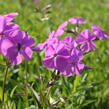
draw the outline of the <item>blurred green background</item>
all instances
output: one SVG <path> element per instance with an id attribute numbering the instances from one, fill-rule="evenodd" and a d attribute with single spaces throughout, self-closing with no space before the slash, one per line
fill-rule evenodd
<path id="1" fill-rule="evenodd" d="M 87 20 L 87 24 L 84 24 L 82 28 L 91 28 L 91 25 L 94 24 L 100 25 L 101 27 L 109 33 L 109 0 L 41 0 L 37 3 L 31 0 L 0 0 L 0 14 L 6 14 L 12 12 L 17 12 L 20 14 L 16 18 L 15 23 L 19 24 L 22 29 L 28 32 L 31 36 L 35 38 L 36 44 L 40 42 L 44 42 L 48 36 L 50 31 L 56 29 L 58 26 L 60 24 L 67 20 L 71 17 L 75 16 L 82 17 Z M 69 98 L 65 102 L 61 102 L 56 106 L 51 108 L 56 109 L 109 109 L 109 39 L 104 41 L 97 41 L 97 50 L 90 53 L 85 56 L 84 62 L 88 65 L 93 67 L 93 69 L 85 71 L 81 76 L 77 77 L 76 76 L 72 77 L 65 77 L 61 76 L 58 82 L 53 86 L 49 95 L 49 100 L 56 100 L 62 96 L 66 96 Z M 51 71 L 46 69 L 41 63 L 41 59 L 43 56 L 43 52 L 40 53 L 34 53 L 33 59 L 28 62 L 24 61 L 21 65 L 17 66 L 12 66 L 9 71 L 8 76 L 6 87 L 5 100 L 7 108 L 5 109 L 38 109 L 37 104 L 35 101 L 34 91 L 39 94 L 37 95 L 45 96 L 46 86 L 47 82 L 53 77 Z M 0 70 L 0 100 L 2 95 L 2 87 L 4 72 L 5 67 L 1 65 Z M 45 98 L 42 100 L 40 100 L 43 106 L 43 109 L 49 109 L 46 103 L 42 103 L 47 100 Z M 34 90 L 28 89 L 25 84 L 29 84 L 33 86 Z M 44 10 L 44 8 L 49 4 L 50 4 L 52 8 Z M 4 63 L 2 55 L 1 54 L 0 64 L 5 64 Z M 42 79 L 39 78 L 42 77 Z"/>

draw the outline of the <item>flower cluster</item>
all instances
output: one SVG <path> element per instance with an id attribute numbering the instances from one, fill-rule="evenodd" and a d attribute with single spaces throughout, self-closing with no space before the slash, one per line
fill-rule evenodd
<path id="1" fill-rule="evenodd" d="M 71 76 L 75 74 L 78 75 L 85 69 L 90 67 L 84 64 L 82 61 L 84 58 L 85 54 L 90 52 L 91 51 L 96 50 L 96 46 L 95 41 L 98 40 L 104 40 L 108 38 L 109 38 L 109 36 L 107 32 L 103 30 L 98 26 L 94 24 L 91 30 L 87 29 L 85 29 L 81 32 L 80 33 L 78 32 L 81 24 L 87 23 L 85 22 L 87 21 L 80 17 L 74 17 L 67 20 L 69 21 L 66 21 L 57 28 L 57 30 L 50 32 L 48 39 L 43 43 L 40 43 L 34 47 L 33 46 L 34 42 L 35 42 L 33 38 L 24 31 L 20 29 L 19 25 L 16 24 L 12 22 L 18 14 L 19 13 L 11 13 L 9 14 L 0 16 L 0 53 L 7 57 L 10 61 L 11 64 L 17 65 L 21 63 L 22 62 L 22 58 L 23 56 L 26 60 L 30 60 L 32 57 L 33 51 L 38 51 L 45 50 L 45 57 L 42 61 L 43 64 L 48 68 L 54 69 L 59 71 L 62 74 L 66 76 Z M 73 24 L 75 26 L 74 28 L 69 30 L 68 28 L 67 28 L 69 24 Z M 68 33 L 72 35 L 67 35 L 67 36 L 60 40 L 60 38 L 64 33 Z"/>
<path id="2" fill-rule="evenodd" d="M 95 41 L 98 40 L 103 40 L 109 38 L 109 37 L 108 33 L 104 31 L 98 26 L 94 24 L 93 26 L 92 24 L 92 28 L 91 30 L 87 29 L 85 29 L 81 32 L 80 33 L 78 32 L 80 25 L 86 23 L 86 22 L 87 21 L 82 18 L 78 17 L 74 17 L 69 19 L 59 26 L 57 30 L 51 32 L 47 40 L 43 43 L 38 44 L 34 49 L 34 50 L 38 51 L 45 50 L 45 57 L 42 61 L 43 64 L 48 68 L 54 69 L 59 71 L 59 72 L 65 76 L 71 76 L 75 74 L 78 75 L 85 69 L 90 67 L 84 64 L 82 61 L 84 58 L 85 54 L 90 52 L 91 51 L 96 50 L 96 46 Z M 74 25 L 75 27 L 74 29 L 68 30 L 67 27 L 70 23 Z M 65 33 L 71 33 L 71 35 L 69 35 L 60 40 L 59 39 L 61 38 L 58 38 L 64 34 Z"/>
<path id="3" fill-rule="evenodd" d="M 22 61 L 22 56 L 27 60 L 31 59 L 33 51 L 32 52 L 32 48 L 31 48 L 34 43 L 34 39 L 25 32 L 24 31 L 20 29 L 19 25 L 16 24 L 12 22 L 14 20 L 15 16 L 18 16 L 18 13 L 11 13 L 6 15 L 0 16 L 0 53 L 7 57 L 9 59 L 11 64 L 17 65 L 21 63 Z"/>

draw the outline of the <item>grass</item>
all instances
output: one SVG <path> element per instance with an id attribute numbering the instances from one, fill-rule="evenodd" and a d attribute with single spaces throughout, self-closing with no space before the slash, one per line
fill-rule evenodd
<path id="1" fill-rule="evenodd" d="M 61 76 L 56 84 L 51 89 L 46 87 L 47 83 L 51 80 L 53 74 L 51 70 L 46 69 L 41 63 L 41 58 L 43 57 L 43 53 L 34 53 L 32 60 L 28 62 L 24 61 L 20 66 L 14 66 L 10 67 L 6 84 L 5 99 L 5 106 L 1 108 L 12 109 L 37 109 L 38 103 L 38 96 L 42 96 L 40 98 L 41 107 L 39 108 L 47 109 L 51 108 L 56 109 L 108 109 L 109 107 L 109 59 L 109 40 L 101 41 L 97 42 L 97 50 L 88 54 L 85 58 L 85 63 L 93 67 L 93 69 L 88 71 L 80 76 L 69 77 L 65 77 Z M 30 0 L 0 0 L 0 14 L 5 14 L 11 12 L 18 12 L 19 16 L 17 17 L 15 22 L 20 25 L 21 29 L 28 31 L 29 34 L 35 38 L 36 44 L 43 41 L 47 38 L 50 31 L 57 28 L 59 24 L 60 24 L 69 18 L 73 16 L 78 16 L 82 17 L 87 20 L 87 24 L 82 26 L 87 28 L 91 26 L 91 24 L 96 24 L 101 26 L 105 30 L 109 33 L 109 20 L 108 22 L 109 14 L 109 0 L 49 0 L 43 1 L 45 0 L 40 0 L 39 4 L 35 4 Z M 0 100 L 1 102 L 3 89 L 2 88 L 5 66 L 0 65 Z M 54 101 L 58 100 L 59 98 L 64 96 L 68 98 L 64 102 L 60 102 L 56 107 L 50 107 L 47 100 Z M 42 9 L 48 4 L 52 4 L 52 8 L 48 10 L 52 13 L 47 14 L 47 10 L 43 11 Z M 0 64 L 4 64 L 3 58 L 1 54 L 0 59 Z M 42 19 L 47 15 L 50 19 L 42 21 Z"/>

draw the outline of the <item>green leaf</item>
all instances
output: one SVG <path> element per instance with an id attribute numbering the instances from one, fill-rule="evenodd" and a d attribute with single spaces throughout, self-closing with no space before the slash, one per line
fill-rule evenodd
<path id="1" fill-rule="evenodd" d="M 12 90 L 10 96 L 12 98 L 15 91 L 18 86 L 16 85 Z"/>

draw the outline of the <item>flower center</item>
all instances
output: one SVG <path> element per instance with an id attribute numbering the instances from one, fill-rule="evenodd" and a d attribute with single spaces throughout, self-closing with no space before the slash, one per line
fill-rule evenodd
<path id="1" fill-rule="evenodd" d="M 56 55 L 58 54 L 54 54 L 54 57 L 58 56 Z"/>
<path id="2" fill-rule="evenodd" d="M 71 63 L 71 64 L 75 65 L 76 63 L 77 65 L 78 59 L 77 57 L 73 57 L 73 59 Z"/>
<path id="3" fill-rule="evenodd" d="M 4 33 L 0 33 L 0 37 L 4 37 L 6 35 Z"/>
<path id="4" fill-rule="evenodd" d="M 76 61 L 72 62 L 71 64 L 75 65 L 76 63 Z"/>
<path id="5" fill-rule="evenodd" d="M 22 47 L 23 46 L 19 43 L 18 42 L 17 47 L 18 51 L 20 51 Z"/>

